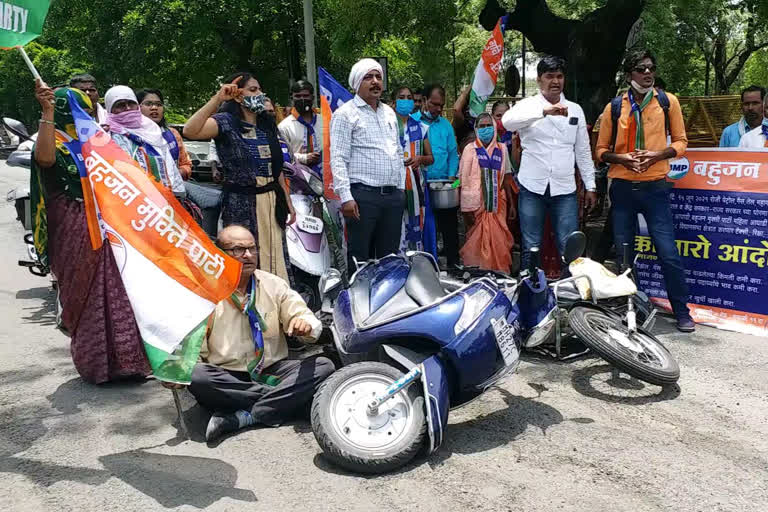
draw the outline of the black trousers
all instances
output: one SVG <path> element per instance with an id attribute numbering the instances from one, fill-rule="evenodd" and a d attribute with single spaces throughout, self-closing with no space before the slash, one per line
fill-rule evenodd
<path id="1" fill-rule="evenodd" d="M 459 246 L 458 223 L 458 207 L 446 209 L 433 209 L 434 216 L 436 221 L 436 229 L 442 236 L 445 256 L 449 267 L 454 266 L 459 264 Z"/>
<path id="2" fill-rule="evenodd" d="M 361 262 L 398 252 L 401 238 L 403 213 L 405 209 L 405 194 L 403 190 L 395 190 L 388 194 L 362 187 L 356 184 L 352 184 L 351 191 L 353 198 L 357 202 L 360 214 L 360 220 L 347 218 L 348 250 L 350 269 L 355 268 L 352 262 L 353 257 Z"/>
<path id="3" fill-rule="evenodd" d="M 317 388 L 334 370 L 334 364 L 326 357 L 314 356 L 299 360 L 285 359 L 272 364 L 261 373 L 265 380 L 279 380 L 271 384 L 252 381 L 249 373 L 227 370 L 211 364 L 198 363 L 194 368 L 189 389 L 200 405 L 211 412 L 230 413 L 240 410 L 250 411 L 257 423 L 273 426 L 279 425 L 285 421 L 307 412 Z M 266 377 L 276 377 L 276 379 L 266 379 Z"/>

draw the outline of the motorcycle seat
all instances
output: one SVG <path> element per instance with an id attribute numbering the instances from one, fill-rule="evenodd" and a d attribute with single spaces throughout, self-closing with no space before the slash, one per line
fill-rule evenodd
<path id="1" fill-rule="evenodd" d="M 439 275 L 432 261 L 426 256 L 422 254 L 416 254 L 411 257 L 411 269 L 405 284 L 406 293 L 421 307 L 431 304 L 448 294 L 441 285 Z"/>

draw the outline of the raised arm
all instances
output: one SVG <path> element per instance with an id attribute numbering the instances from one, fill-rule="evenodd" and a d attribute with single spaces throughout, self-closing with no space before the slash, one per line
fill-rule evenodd
<path id="1" fill-rule="evenodd" d="M 48 87 L 46 83 L 39 79 L 36 79 L 35 94 L 36 98 L 40 104 L 42 111 L 38 135 L 35 145 L 35 159 L 40 168 L 47 169 L 54 166 L 56 159 L 55 132 L 54 117 L 54 91 Z"/>
<path id="2" fill-rule="evenodd" d="M 184 134 L 187 138 L 195 140 L 207 140 L 217 137 L 219 133 L 218 125 L 215 120 L 211 118 L 217 111 L 221 104 L 227 101 L 242 97 L 242 90 L 236 85 L 241 76 L 237 76 L 231 83 L 222 85 L 219 91 L 202 107 L 190 117 L 184 127 Z"/>

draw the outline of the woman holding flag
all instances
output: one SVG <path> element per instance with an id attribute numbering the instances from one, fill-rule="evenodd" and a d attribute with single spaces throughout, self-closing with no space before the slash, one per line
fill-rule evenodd
<path id="1" fill-rule="evenodd" d="M 406 197 L 406 210 L 403 217 L 403 230 L 400 246 L 400 250 L 424 250 L 422 234 L 423 224 L 423 217 L 422 213 L 424 202 L 422 167 L 430 165 L 434 162 L 429 141 L 426 135 L 427 131 L 426 127 L 412 117 L 414 103 L 412 91 L 407 87 L 401 87 L 395 91 L 392 106 L 397 116 L 398 124 L 399 142 L 403 150 L 406 173 L 405 187 Z"/>
<path id="2" fill-rule="evenodd" d="M 54 92 L 41 81 L 36 81 L 36 97 L 42 108 L 42 116 L 32 163 L 30 191 L 35 245 L 41 262 L 49 264 L 58 281 L 62 311 L 62 324 L 71 336 L 71 353 L 75 367 L 83 379 L 91 383 L 101 383 L 121 378 L 148 375 L 150 370 L 134 315 L 109 242 L 94 252 L 91 242 L 79 166 L 84 165 L 79 155 L 80 147 L 70 107 L 70 97 L 91 115 L 94 108 L 85 93 L 75 88 L 61 88 Z"/>
<path id="3" fill-rule="evenodd" d="M 508 196 L 508 188 L 504 184 L 506 175 L 511 172 L 509 157 L 504 145 L 498 142 L 495 124 L 490 114 L 482 113 L 475 120 L 475 141 L 465 147 L 461 157 L 459 174 L 462 185 L 461 194 L 461 207 L 467 229 L 466 242 L 460 253 L 463 260 L 466 265 L 509 273 L 511 262 L 511 251 L 513 244 L 513 237 L 507 226 L 508 205 L 511 200 Z"/>

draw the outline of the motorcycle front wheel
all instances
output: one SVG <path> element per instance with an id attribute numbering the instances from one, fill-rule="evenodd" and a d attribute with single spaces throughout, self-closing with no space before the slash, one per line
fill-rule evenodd
<path id="1" fill-rule="evenodd" d="M 650 333 L 640 328 L 631 333 L 620 317 L 608 314 L 596 308 L 577 306 L 570 310 L 568 318 L 570 326 L 583 343 L 607 361 L 626 373 L 646 382 L 661 386 L 673 384 L 679 379 L 680 371 L 677 362 L 662 343 Z"/>
<path id="2" fill-rule="evenodd" d="M 387 364 L 375 362 L 360 362 L 345 367 L 331 375 L 320 387 L 312 403 L 311 420 L 313 432 L 326 457 L 335 464 L 352 471 L 362 473 L 381 473 L 394 470 L 407 464 L 417 453 L 423 445 L 426 433 L 426 423 L 424 411 L 424 400 L 418 382 L 414 383 L 379 406 L 377 414 L 371 416 L 368 412 L 368 405 L 376 396 L 380 396 L 390 385 L 403 376 L 401 371 Z"/>

